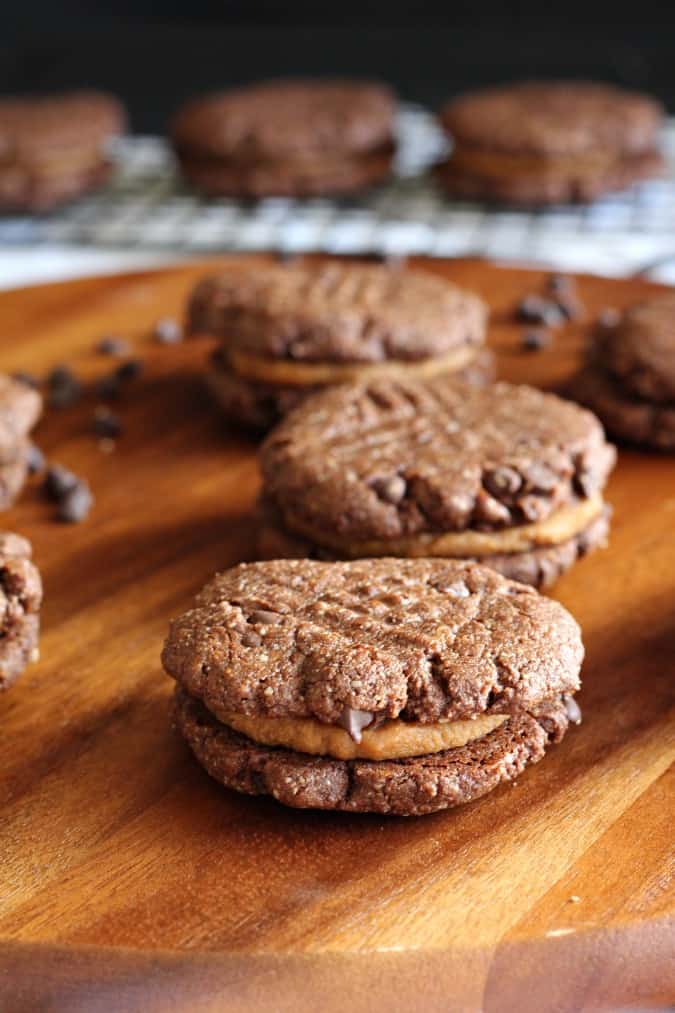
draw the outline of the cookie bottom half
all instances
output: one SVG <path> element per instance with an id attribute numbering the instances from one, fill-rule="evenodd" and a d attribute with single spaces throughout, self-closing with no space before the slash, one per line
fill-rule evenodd
<path id="1" fill-rule="evenodd" d="M 211 361 L 211 365 L 206 377 L 207 384 L 212 395 L 226 416 L 231 420 L 246 427 L 261 430 L 270 429 L 291 410 L 311 394 L 326 388 L 318 385 L 303 386 L 276 384 L 254 380 L 240 376 L 231 369 L 221 353 L 216 352 Z M 453 379 L 472 384 L 487 384 L 495 379 L 495 361 L 493 353 L 489 349 L 481 348 L 470 363 L 457 371 L 448 373 Z"/>
<path id="2" fill-rule="evenodd" d="M 549 587 L 579 559 L 595 549 L 605 545 L 608 537 L 611 514 L 610 506 L 604 505 L 602 511 L 582 530 L 559 544 L 535 547 L 527 551 L 492 554 L 479 557 L 466 557 L 467 561 L 473 561 L 492 568 L 506 577 L 540 588 Z M 259 505 L 259 525 L 257 538 L 258 554 L 261 559 L 288 558 L 301 558 L 336 559 L 344 557 L 284 528 L 278 512 L 272 505 L 264 502 Z"/>
<path id="3" fill-rule="evenodd" d="M 635 183 L 662 174 L 664 167 L 662 156 L 655 150 L 632 155 L 617 155 L 612 159 L 593 160 L 587 165 L 566 159 L 540 159 L 537 164 L 531 159 L 510 156 L 503 165 L 504 156 L 481 152 L 480 161 L 474 165 L 470 154 L 458 151 L 437 168 L 437 178 L 441 186 L 452 196 L 466 199 L 516 205 L 545 205 L 565 203 L 588 203 L 608 193 L 623 190 Z"/>
<path id="4" fill-rule="evenodd" d="M 386 178 L 391 171 L 392 157 L 391 147 L 358 155 L 327 155 L 321 157 L 281 161 L 240 161 L 216 158 L 186 151 L 177 151 L 181 169 L 188 182 L 207 195 L 256 199 L 268 196 L 319 196 L 325 194 L 345 194 L 375 186 Z"/>
<path id="5" fill-rule="evenodd" d="M 663 451 L 675 451 L 675 402 L 651 402 L 624 391 L 619 381 L 597 366 L 588 366 L 579 372 L 570 382 L 568 395 L 593 411 L 600 419 L 610 435 L 620 441 Z"/>
<path id="6" fill-rule="evenodd" d="M 387 761 L 343 760 L 312 756 L 281 748 L 260 745 L 218 721 L 200 702 L 178 687 L 175 697 L 174 723 L 199 762 L 216 781 L 236 791 L 252 795 L 270 795 L 288 807 L 401 815 L 422 815 L 466 803 L 481 797 L 503 783 L 516 779 L 528 765 L 540 761 L 548 744 L 562 740 L 570 720 L 563 700 L 548 701 L 536 711 L 513 714 L 505 724 L 470 744 L 431 755 Z"/>

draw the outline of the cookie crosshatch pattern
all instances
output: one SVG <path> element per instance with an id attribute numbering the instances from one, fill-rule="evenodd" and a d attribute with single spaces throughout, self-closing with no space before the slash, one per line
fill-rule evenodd
<path id="1" fill-rule="evenodd" d="M 157 137 L 132 137 L 115 142 L 111 153 L 116 167 L 107 189 L 47 216 L 11 216 L 0 219 L 0 244 L 73 243 L 183 251 L 187 253 L 270 250 L 290 253 L 315 251 L 338 254 L 428 255 L 442 257 L 471 255 L 556 264 L 563 268 L 617 275 L 648 269 L 675 254 L 675 119 L 669 120 L 662 139 L 669 168 L 667 178 L 644 183 L 586 206 L 560 206 L 541 211 L 501 210 L 445 199 L 426 170 L 446 153 L 446 142 L 431 113 L 417 106 L 402 105 L 397 124 L 399 146 L 394 175 L 389 182 L 364 195 L 342 200 L 274 198 L 248 203 L 230 199 L 204 200 L 181 183 L 169 146 Z"/>

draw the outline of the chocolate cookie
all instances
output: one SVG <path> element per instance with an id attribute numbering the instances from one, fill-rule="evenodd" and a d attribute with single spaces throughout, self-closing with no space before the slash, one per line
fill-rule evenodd
<path id="1" fill-rule="evenodd" d="M 658 103 L 649 97 L 604 84 L 577 81 L 559 82 L 528 82 L 492 88 L 460 96 L 449 103 L 441 112 L 441 122 L 455 145 L 449 158 L 438 170 L 439 181 L 452 195 L 515 204 L 547 204 L 591 201 L 608 192 L 619 189 L 662 172 L 664 163 L 656 145 L 664 112 Z"/>
<path id="2" fill-rule="evenodd" d="M 29 662 L 37 660 L 39 629 L 39 611 L 42 599 L 42 586 L 39 572 L 31 561 L 31 546 L 27 540 L 13 533 L 0 531 L 0 690 L 6 689 L 23 671 Z"/>
<path id="3" fill-rule="evenodd" d="M 234 270 L 202 281 L 194 290 L 188 308 L 188 329 L 216 337 L 221 341 L 211 374 L 211 387 L 228 415 L 238 421 L 266 428 L 316 389 L 358 379 L 388 375 L 420 376 L 461 374 L 466 381 L 490 381 L 494 370 L 492 355 L 483 349 L 487 311 L 480 299 L 434 274 L 388 267 L 330 262 L 314 267 L 275 265 L 254 270 Z"/>
<path id="4" fill-rule="evenodd" d="M 591 337 L 586 364 L 570 385 L 570 395 L 597 412 L 609 432 L 619 440 L 665 450 L 675 450 L 675 294 L 666 293 L 630 307 L 613 323 L 598 323 Z"/>
<path id="5" fill-rule="evenodd" d="M 380 181 L 389 174 L 393 149 L 394 96 L 386 86 L 371 82 L 332 80 L 280 80 L 192 99 L 177 112 L 171 127 L 171 135 L 182 170 L 188 180 L 208 194 L 247 197 L 274 195 L 304 196 L 355 191 Z"/>
<path id="6" fill-rule="evenodd" d="M 193 609 L 172 623 L 162 656 L 165 669 L 177 682 L 175 721 L 201 763 L 222 783 L 250 794 L 269 794 L 292 806 L 405 814 L 430 812 L 477 798 L 540 759 L 548 742 L 561 739 L 569 721 L 581 717 L 571 695 L 578 689 L 583 649 L 577 624 L 561 605 L 484 567 L 456 561 L 379 559 L 339 563 L 287 561 L 241 565 L 215 578 L 198 596 Z"/>
<path id="7" fill-rule="evenodd" d="M 106 179 L 109 169 L 106 151 L 106 144 L 125 129 L 125 115 L 120 103 L 111 96 L 94 92 L 74 92 L 57 95 L 9 97 L 0 100 L 0 211 L 39 211 L 48 210 L 98 186 Z"/>
<path id="8" fill-rule="evenodd" d="M 424 382 L 386 380 L 363 385 L 346 385 L 311 397 L 278 426 L 261 447 L 263 523 L 260 540 L 261 555 L 269 551 L 271 534 L 287 533 L 292 539 L 300 537 L 313 554 L 342 558 L 374 556 L 430 557 L 439 556 L 487 561 L 507 574 L 528 575 L 536 585 L 548 584 L 581 555 L 606 538 L 608 512 L 601 494 L 616 456 L 595 416 L 570 403 L 528 387 L 503 384 L 473 388 L 443 378 Z"/>

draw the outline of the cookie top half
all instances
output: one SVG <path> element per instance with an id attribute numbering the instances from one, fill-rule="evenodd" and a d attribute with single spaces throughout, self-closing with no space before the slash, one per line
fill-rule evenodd
<path id="1" fill-rule="evenodd" d="M 188 328 L 222 338 L 227 348 L 264 356 L 294 360 L 369 363 L 396 359 L 413 361 L 433 357 L 461 347 L 482 344 L 488 310 L 479 298 L 436 275 L 422 271 L 393 269 L 383 265 L 360 265 L 328 263 L 314 266 L 272 265 L 255 270 L 232 270 L 202 281 L 195 289 L 188 308 Z"/>
<path id="2" fill-rule="evenodd" d="M 428 381 L 390 380 L 342 386 L 313 396 L 292 412 L 268 437 L 260 451 L 264 496 L 278 506 L 291 528 L 338 533 L 343 539 L 387 538 L 428 531 L 499 530 L 515 524 L 541 521 L 561 506 L 602 489 L 616 456 L 595 416 L 572 403 L 528 387 L 501 383 L 479 389 L 440 378 Z"/>
<path id="3" fill-rule="evenodd" d="M 126 117 L 122 106 L 114 96 L 98 92 L 80 91 L 49 95 L 23 96 L 0 98 L 0 161 L 28 161 L 40 156 L 63 149 L 80 149 L 86 146 L 100 147 L 105 141 L 123 132 L 126 125 Z"/>
<path id="4" fill-rule="evenodd" d="M 249 87 L 212 94 L 191 100 L 179 109 L 170 128 L 176 147 L 196 153 L 239 160 L 292 158 L 301 155 L 347 152 L 357 154 L 391 143 L 395 100 L 390 88 L 377 82 L 344 80 L 291 80 L 266 81 Z"/>
<path id="5" fill-rule="evenodd" d="M 578 689 L 583 650 L 578 625 L 562 606 L 531 589 L 475 564 L 441 560 L 384 559 L 339 563 L 287 560 L 240 565 L 216 577 L 197 597 L 194 608 L 173 622 L 162 655 L 166 671 L 193 696 L 201 699 L 212 712 L 277 717 L 314 717 L 328 723 L 338 723 L 349 709 L 389 718 L 426 722 L 512 712 Z"/>
<path id="6" fill-rule="evenodd" d="M 658 102 L 647 96 L 605 84 L 580 81 L 538 82 L 534 81 L 491 88 L 462 95 L 451 101 L 441 112 L 442 123 L 458 144 L 521 155 L 572 156 L 608 150 L 628 154 L 641 152 L 653 147 L 656 133 L 663 119 L 663 110 Z"/>
<path id="7" fill-rule="evenodd" d="M 610 371 L 620 382 L 625 391 L 654 402 L 666 402 L 675 401 L 675 293 L 667 293 L 628 307 L 614 326 L 600 326 L 594 336 L 592 354 L 597 363 Z"/>

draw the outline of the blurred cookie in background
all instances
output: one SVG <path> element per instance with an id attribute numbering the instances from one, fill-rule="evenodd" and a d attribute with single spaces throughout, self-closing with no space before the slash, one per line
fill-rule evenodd
<path id="1" fill-rule="evenodd" d="M 126 117 L 123 107 L 115 97 L 103 93 L 83 91 L 41 96 L 17 96 L 0 98 L 0 212 L 34 212 L 47 211 L 101 186 L 109 176 L 110 166 L 106 149 L 111 140 L 126 130 Z"/>
<path id="2" fill-rule="evenodd" d="M 660 174 L 665 166 L 658 148 L 658 135 L 665 114 L 659 103 L 648 96 L 600 83 L 577 81 L 521 82 L 469 93 L 451 100 L 440 112 L 441 123 L 454 143 L 450 158 L 437 168 L 439 182 L 452 196 L 514 205 L 538 205 L 590 202 L 603 195 Z"/>
<path id="3" fill-rule="evenodd" d="M 273 195 L 304 196 L 354 192 L 374 185 L 389 175 L 394 148 L 395 97 L 388 87 L 375 81 L 311 80 L 270 81 L 192 99 L 179 109 L 169 129 L 183 174 L 190 183 L 208 195 L 258 198 Z"/>

